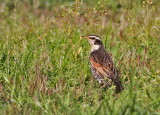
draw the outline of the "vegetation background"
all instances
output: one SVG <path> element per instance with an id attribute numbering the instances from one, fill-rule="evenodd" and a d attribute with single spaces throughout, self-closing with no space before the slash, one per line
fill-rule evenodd
<path id="1" fill-rule="evenodd" d="M 160 115 L 160 6 L 160 0 L 5 0 L 1 0 L 0 3 L 0 114 L 35 114 L 90 115 L 101 115 L 105 114 L 110 115 Z M 91 34 L 95 34 L 101 36 L 107 51 L 111 53 L 115 63 L 121 74 L 121 80 L 125 89 L 124 91 L 119 94 L 114 93 L 114 86 L 105 91 L 100 88 L 98 84 L 91 76 L 88 60 L 90 50 L 90 46 L 86 40 L 80 39 L 80 35 L 88 35 Z"/>

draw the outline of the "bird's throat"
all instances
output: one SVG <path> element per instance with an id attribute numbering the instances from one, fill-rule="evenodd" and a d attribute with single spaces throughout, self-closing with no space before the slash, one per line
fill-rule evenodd
<path id="1" fill-rule="evenodd" d="M 99 49 L 100 47 L 100 45 L 93 45 L 91 49 L 91 51 L 94 51 Z"/>

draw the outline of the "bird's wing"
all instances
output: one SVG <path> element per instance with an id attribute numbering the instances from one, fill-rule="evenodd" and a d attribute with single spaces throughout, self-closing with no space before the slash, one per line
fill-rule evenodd
<path id="1" fill-rule="evenodd" d="M 108 62 L 110 61 L 106 59 L 105 61 L 101 62 L 95 59 L 95 57 L 91 56 L 90 58 L 90 62 L 93 68 L 95 68 L 97 74 L 98 74 L 104 77 L 108 77 L 109 78 L 114 76 L 114 73 L 112 67 L 113 69 L 113 63 L 112 62 Z"/>

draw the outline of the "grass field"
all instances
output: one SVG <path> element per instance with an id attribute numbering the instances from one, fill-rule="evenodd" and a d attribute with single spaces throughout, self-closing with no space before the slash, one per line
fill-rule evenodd
<path id="1" fill-rule="evenodd" d="M 72 115 L 144 115 L 160 115 L 160 6 L 160 0 L 95 0 L 44 0 L 7 0 L 5 1 L 0 1 L 0 114 L 39 114 Z M 113 86 L 105 91 L 99 87 L 99 84 L 92 78 L 89 66 L 88 58 L 90 50 L 90 46 L 87 40 L 81 39 L 80 35 L 90 35 L 95 34 L 101 37 L 107 51 L 111 53 L 113 60 L 121 75 L 120 78 L 125 89 L 122 93 L 116 94 L 114 93 L 115 87 Z"/>

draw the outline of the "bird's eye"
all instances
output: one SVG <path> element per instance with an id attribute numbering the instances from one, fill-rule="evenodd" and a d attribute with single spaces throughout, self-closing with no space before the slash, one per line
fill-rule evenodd
<path id="1" fill-rule="evenodd" d="M 94 37 L 90 37 L 90 39 L 94 40 L 95 38 Z"/>

